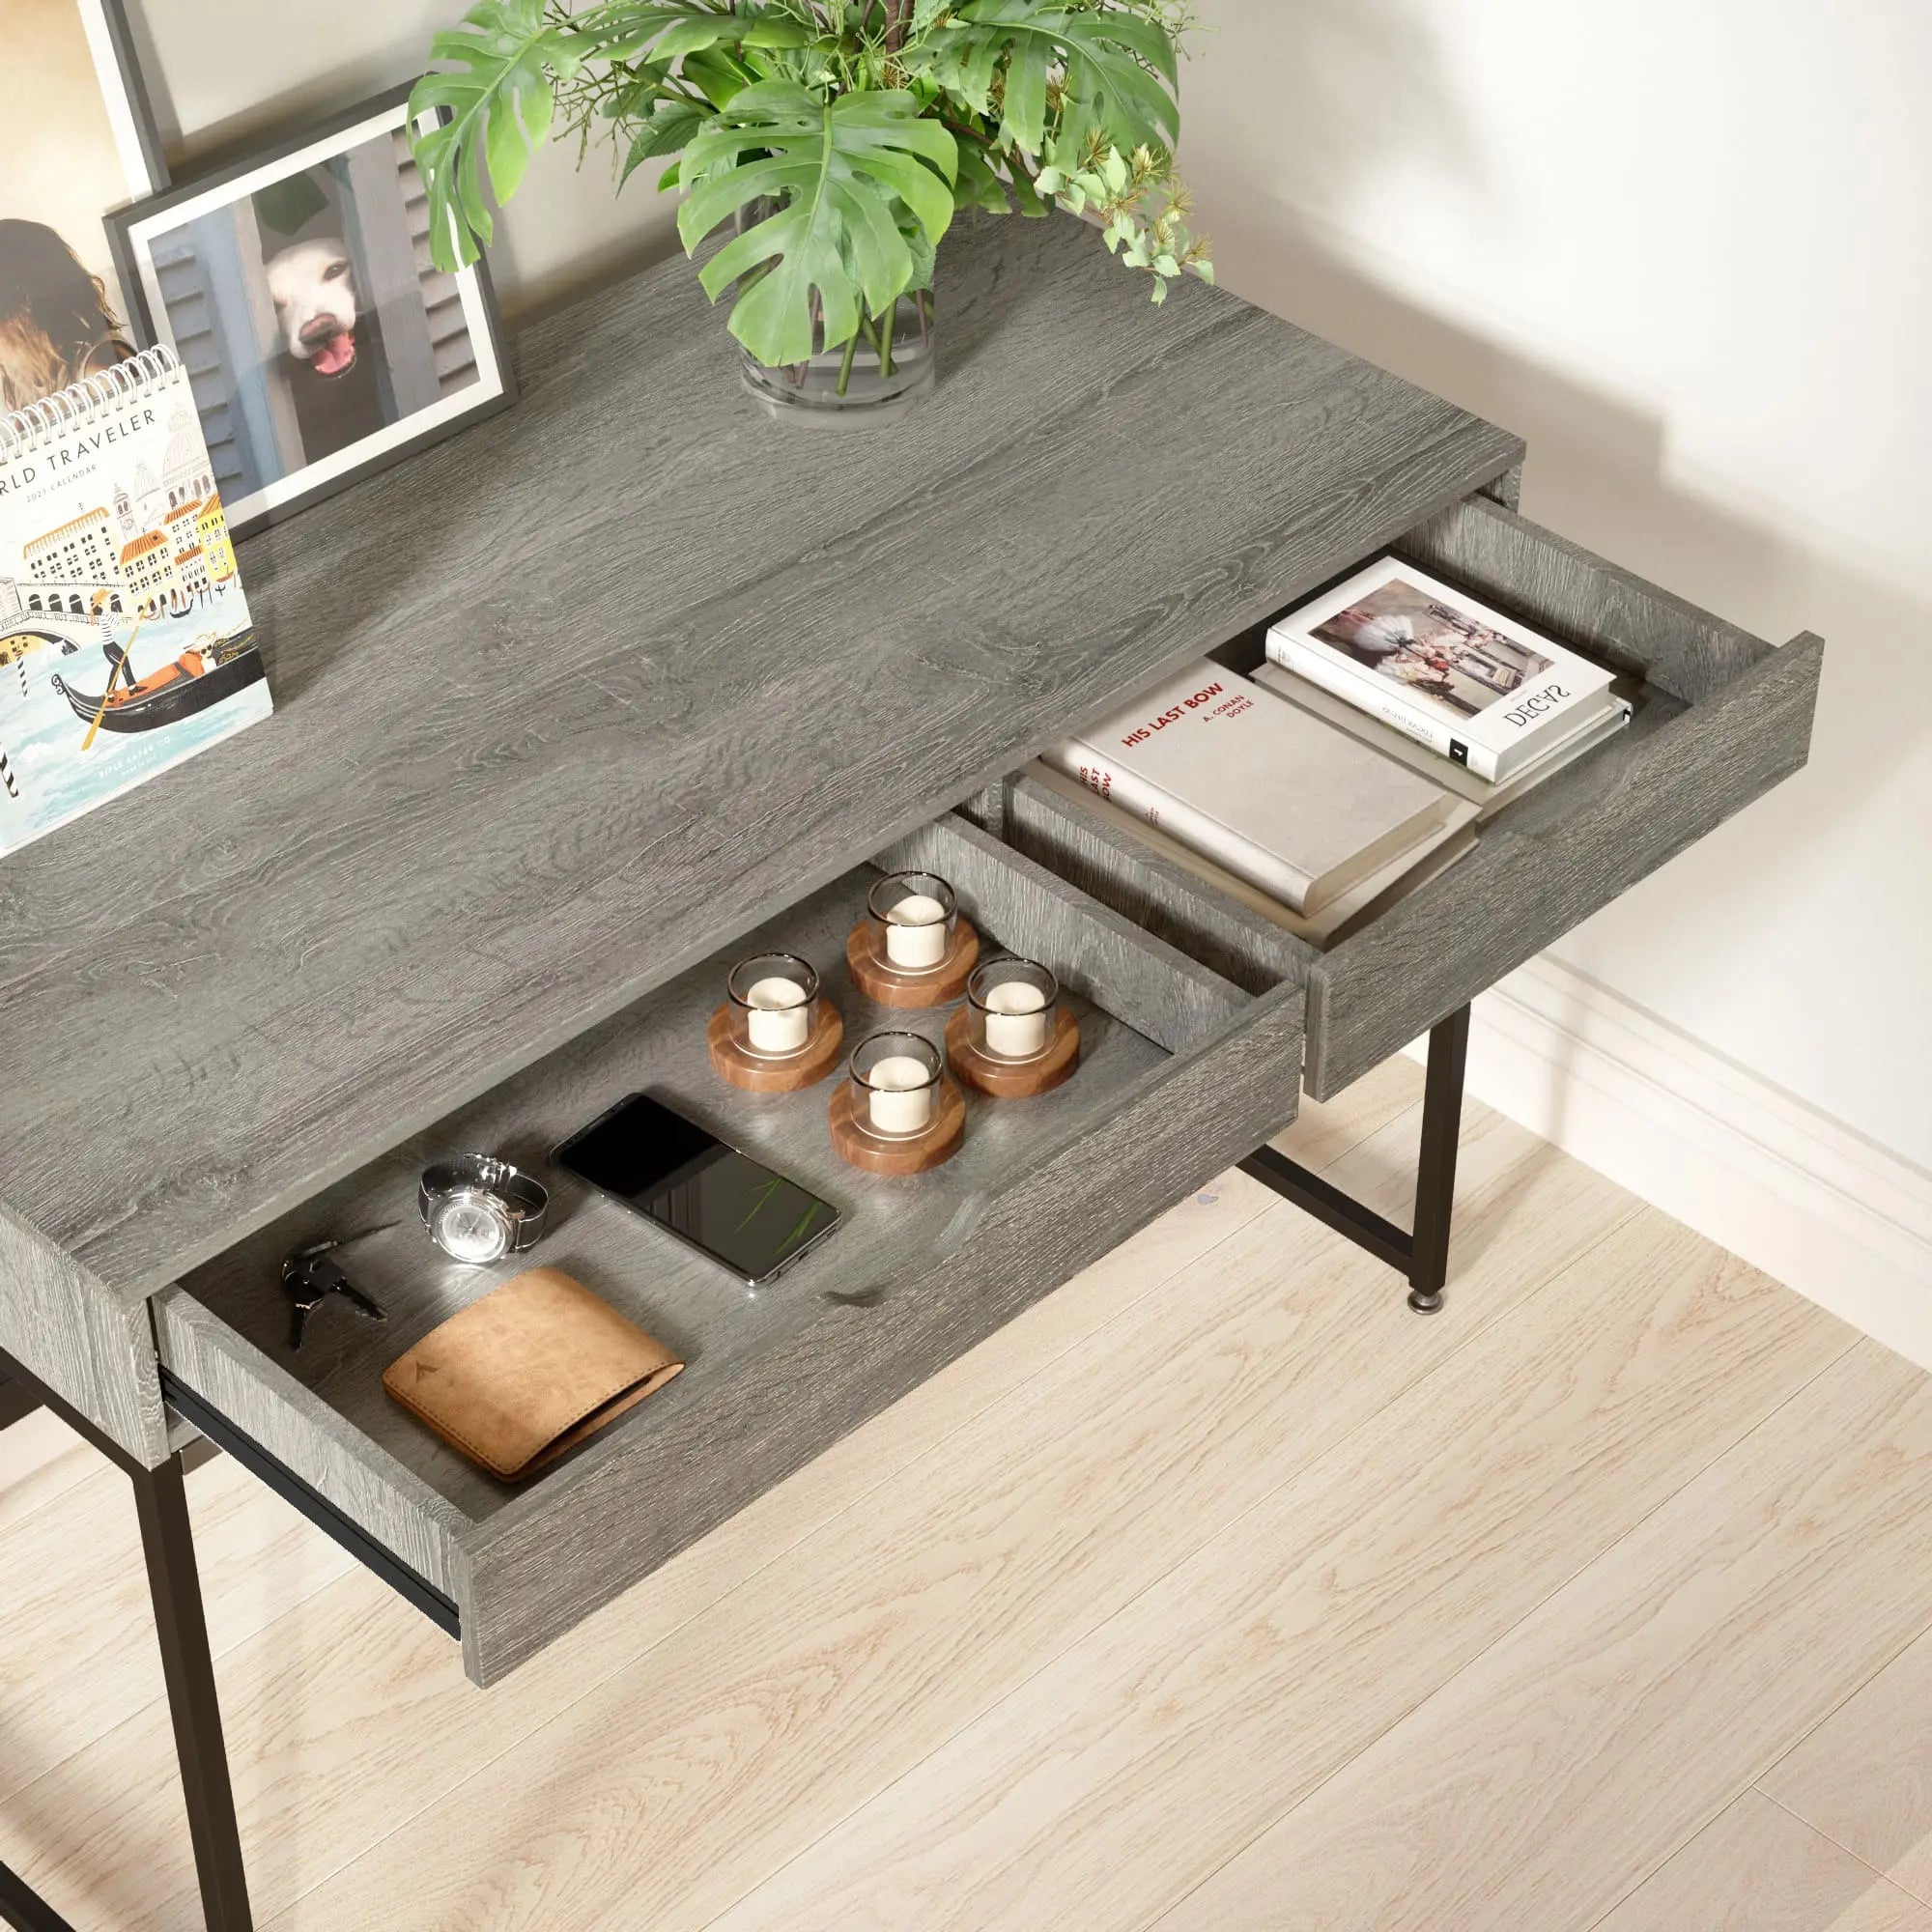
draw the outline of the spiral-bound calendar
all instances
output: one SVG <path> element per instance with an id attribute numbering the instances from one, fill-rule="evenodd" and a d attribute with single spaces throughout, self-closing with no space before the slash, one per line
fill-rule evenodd
<path id="1" fill-rule="evenodd" d="M 0 421 L 0 855 L 5 855 L 269 715 L 270 692 L 188 379 L 170 351 L 154 349 Z"/>

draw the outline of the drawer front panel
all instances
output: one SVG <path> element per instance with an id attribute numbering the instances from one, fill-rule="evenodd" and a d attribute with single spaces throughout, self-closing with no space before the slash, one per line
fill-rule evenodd
<path id="1" fill-rule="evenodd" d="M 999 819 L 1013 845 L 1250 991 L 1280 981 L 1306 984 L 1306 1093 L 1325 1101 L 1562 936 L 1806 763 L 1823 653 L 1822 640 L 1806 634 L 1778 649 L 1535 526 L 1489 497 L 1474 497 L 1441 512 L 1397 546 L 1419 562 L 1641 681 L 1638 713 L 1628 729 L 1509 805 L 1480 830 L 1477 846 L 1449 869 L 1321 952 L 1027 775 L 1009 780 Z"/>
<path id="2" fill-rule="evenodd" d="M 1624 732 L 1502 811 L 1468 857 L 1317 960 L 1309 973 L 1307 1092 L 1326 1100 L 1806 764 L 1822 661 L 1823 641 L 1805 634 L 1778 650 L 1483 498 L 1473 498 L 1434 519 L 1402 547 L 1432 567 L 1645 682 L 1637 717 Z"/>
<path id="3" fill-rule="evenodd" d="M 1612 751 L 1595 774 L 1579 768 L 1575 777 L 1591 787 L 1591 807 L 1518 832 L 1501 823 L 1487 831 L 1473 854 L 1316 963 L 1310 975 L 1308 1093 L 1319 1100 L 1330 1097 L 1561 937 L 1747 805 L 1805 765 L 1823 645 L 1805 638 L 1776 652 L 1713 697 Z"/>
<path id="4" fill-rule="evenodd" d="M 838 1301 L 828 1297 L 809 1329 L 735 1379 L 728 1401 L 689 1403 L 656 1429 L 579 1465 L 571 1482 L 503 1513 L 475 1548 L 465 1610 L 466 1653 L 474 1679 L 490 1684 L 1011 1319 L 1285 1126 L 1295 1115 L 1301 993 L 1283 988 L 1198 1053 L 1147 1077 L 1128 1102 L 1018 1185 L 952 1223 L 952 1255 L 917 1276 Z"/>

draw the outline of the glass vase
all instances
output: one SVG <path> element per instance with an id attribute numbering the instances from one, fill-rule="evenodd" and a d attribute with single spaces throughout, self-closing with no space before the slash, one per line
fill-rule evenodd
<path id="1" fill-rule="evenodd" d="M 806 361 L 771 368 L 743 353 L 743 380 L 748 392 L 774 417 L 829 422 L 876 421 L 903 412 L 931 390 L 937 377 L 932 292 L 902 295 L 887 318 L 864 317 L 859 333 L 840 348 L 821 349 Z M 815 317 L 816 334 L 822 342 L 823 321 Z"/>
<path id="2" fill-rule="evenodd" d="M 806 361 L 772 367 L 741 351 L 743 384 L 750 394 L 772 416 L 789 420 L 832 424 L 876 421 L 904 412 L 931 390 L 937 376 L 934 292 L 926 290 L 901 296 L 885 316 L 863 315 L 859 331 L 849 342 L 825 348 L 823 313 L 816 291 L 812 297 L 814 354 Z M 741 234 L 776 213 L 779 204 L 759 199 L 739 212 L 736 224 Z"/>

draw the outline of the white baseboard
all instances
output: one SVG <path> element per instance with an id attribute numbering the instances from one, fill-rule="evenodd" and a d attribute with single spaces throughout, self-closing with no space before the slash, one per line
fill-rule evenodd
<path id="1" fill-rule="evenodd" d="M 1932 1176 L 1746 1070 L 1568 966 L 1541 957 L 1506 979 L 1473 1008 L 1468 1092 L 1918 1364 L 1932 1370 Z"/>

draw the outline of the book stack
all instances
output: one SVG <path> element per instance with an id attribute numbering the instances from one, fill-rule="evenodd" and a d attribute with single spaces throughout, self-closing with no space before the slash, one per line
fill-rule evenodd
<path id="1" fill-rule="evenodd" d="M 1632 707 L 1611 689 L 1613 673 L 1395 557 L 1384 557 L 1269 627 L 1266 657 L 1295 681 L 1269 680 L 1272 688 L 1346 729 L 1358 729 L 1354 720 L 1373 720 L 1467 777 L 1444 781 L 1492 811 L 1500 802 L 1490 788 L 1522 788 L 1527 781 L 1549 775 L 1627 723 Z"/>
<path id="2" fill-rule="evenodd" d="M 1315 943 L 1325 943 L 1364 910 L 1427 865 L 1437 871 L 1467 847 L 1477 806 L 1301 709 L 1281 702 L 1249 679 L 1204 659 L 1083 736 L 1050 749 L 1042 763 L 1140 838 Z"/>
<path id="3" fill-rule="evenodd" d="M 1133 838 L 1318 947 L 1328 947 L 1454 864 L 1474 845 L 1480 823 L 1627 724 L 1632 706 L 1612 689 L 1612 673 L 1408 565 L 1386 556 L 1270 627 L 1264 663 L 1253 680 L 1204 659 L 1089 732 L 1046 752 L 1037 776 Z"/>

